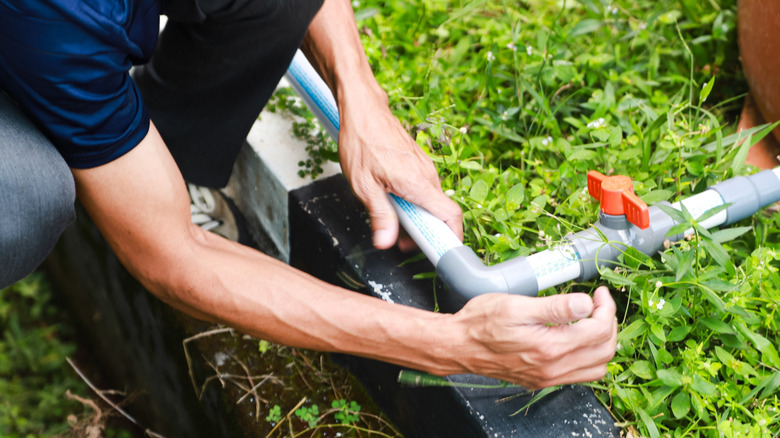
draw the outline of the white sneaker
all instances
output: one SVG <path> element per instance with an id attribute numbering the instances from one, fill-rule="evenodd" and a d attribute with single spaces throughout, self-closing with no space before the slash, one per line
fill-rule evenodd
<path id="1" fill-rule="evenodd" d="M 197 225 L 203 229 L 214 233 L 233 241 L 239 241 L 239 233 L 234 214 L 224 197 L 216 190 L 206 187 L 189 183 L 187 184 L 191 203 L 191 219 L 193 224 Z"/>

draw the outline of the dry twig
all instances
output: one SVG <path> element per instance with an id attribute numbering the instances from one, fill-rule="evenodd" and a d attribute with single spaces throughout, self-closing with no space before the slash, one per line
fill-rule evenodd
<path id="1" fill-rule="evenodd" d="M 133 417 L 126 412 L 119 406 L 104 395 L 105 392 L 114 392 L 112 391 L 103 391 L 98 389 L 94 385 L 81 371 L 70 358 L 66 358 L 66 360 L 72 368 L 87 385 L 95 393 L 112 408 L 141 429 L 144 429 L 144 434 L 154 438 L 165 438 L 164 436 L 145 428 Z M 97 405 L 95 405 L 94 409 L 97 409 Z"/>

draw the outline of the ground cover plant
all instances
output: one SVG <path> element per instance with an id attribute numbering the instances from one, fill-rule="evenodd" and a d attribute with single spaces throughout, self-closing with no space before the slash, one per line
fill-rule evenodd
<path id="1" fill-rule="evenodd" d="M 584 190 L 587 170 L 632 176 L 637 194 L 649 204 L 678 200 L 730 176 L 754 172 L 743 163 L 748 146 L 767 131 L 758 129 L 735 136 L 735 123 L 747 88 L 740 73 L 736 41 L 736 2 L 732 0 L 502 1 L 389 1 L 363 0 L 353 3 L 367 53 L 380 83 L 386 88 L 393 110 L 436 162 L 447 193 L 463 207 L 467 242 L 490 264 L 531 253 L 560 241 L 567 233 L 589 227 L 597 218 L 597 206 Z M 565 285 L 552 293 L 587 290 L 608 281 L 619 304 L 619 347 L 606 378 L 592 386 L 628 436 L 774 437 L 780 429 L 780 358 L 777 354 L 780 288 L 779 216 L 759 214 L 724 231 L 704 230 L 693 217 L 678 216 L 697 231 L 691 239 L 669 243 L 663 253 L 651 258 L 629 250 L 616 267 L 591 284 Z"/>
<path id="2" fill-rule="evenodd" d="M 5 289 L 0 289 L 0 379 L 0 436 L 32 436 L 61 434 L 69 430 L 66 418 L 68 413 L 78 412 L 79 404 L 64 398 L 67 390 L 84 390 L 84 385 L 70 372 L 64 358 L 75 353 L 75 346 L 68 340 L 73 333 L 63 333 L 63 326 L 56 324 L 46 324 L 43 320 L 52 320 L 57 310 L 50 302 L 50 293 L 41 276 L 36 275 Z"/>
<path id="3" fill-rule="evenodd" d="M 54 297 L 50 286 L 42 272 L 35 272 L 17 283 L 0 290 L 0 436 L 5 438 L 26 437 L 85 436 L 128 437 L 132 435 L 107 407 L 93 401 L 91 390 L 68 363 L 70 357 L 76 355 L 78 350 L 74 322 Z"/>

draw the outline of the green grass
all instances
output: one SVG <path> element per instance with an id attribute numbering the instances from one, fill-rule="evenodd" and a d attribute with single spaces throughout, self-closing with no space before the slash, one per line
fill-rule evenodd
<path id="1" fill-rule="evenodd" d="M 754 171 L 743 165 L 746 149 L 731 136 L 747 89 L 738 63 L 735 0 L 625 1 L 378 1 L 368 0 L 355 7 L 363 41 L 379 81 L 385 86 L 394 112 L 437 163 L 444 187 L 464 209 L 466 240 L 489 264 L 532 253 L 596 222 L 597 206 L 584 191 L 587 170 L 632 176 L 637 194 L 649 203 L 678 200 L 723 179 Z M 757 215 L 736 225 L 741 228 L 717 234 L 699 228 L 694 239 L 672 244 L 662 255 L 651 258 L 634 253 L 622 256 L 618 268 L 596 283 L 564 285 L 551 293 L 586 290 L 608 281 L 619 304 L 619 348 L 605 379 L 593 385 L 597 395 L 627 432 L 635 436 L 772 437 L 780 430 L 780 359 L 777 354 L 780 292 L 779 216 Z"/>
<path id="2" fill-rule="evenodd" d="M 53 305 L 50 291 L 42 275 L 34 274 L 10 287 L 0 290 L 0 392 L 0 437 L 27 437 L 64 435 L 70 428 L 67 419 L 67 415 L 83 413 L 84 407 L 77 402 L 67 399 L 65 395 L 68 390 L 83 394 L 88 391 L 85 385 L 68 366 L 65 359 L 76 351 L 72 329 L 63 313 Z"/>

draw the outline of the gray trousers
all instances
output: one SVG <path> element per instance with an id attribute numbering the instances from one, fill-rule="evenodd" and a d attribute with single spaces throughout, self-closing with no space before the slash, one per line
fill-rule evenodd
<path id="1" fill-rule="evenodd" d="M 5 287 L 23 278 L 37 268 L 49 253 L 66 227 L 75 219 L 75 184 L 68 166 L 54 147 L 20 111 L 10 98 L 0 91 L 0 289 Z"/>

